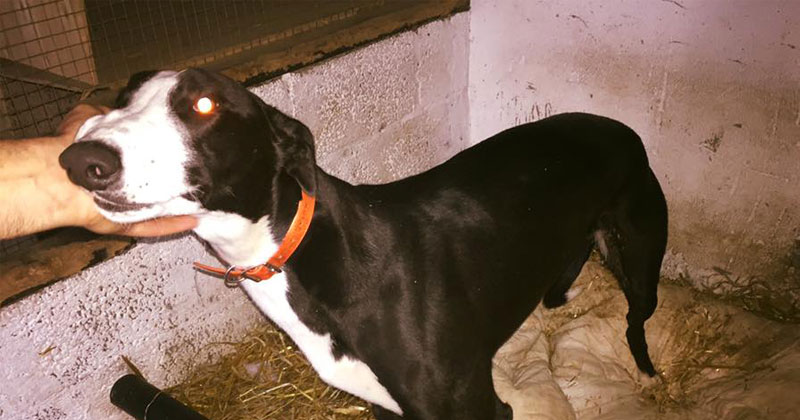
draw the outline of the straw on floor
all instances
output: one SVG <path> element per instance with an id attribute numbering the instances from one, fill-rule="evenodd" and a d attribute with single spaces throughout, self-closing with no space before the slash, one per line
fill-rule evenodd
<path id="1" fill-rule="evenodd" d="M 223 357 L 216 363 L 197 366 L 183 383 L 166 390 L 177 399 L 185 403 L 212 420 L 256 419 L 288 419 L 363 420 L 372 419 L 368 403 L 327 385 L 322 381 L 291 340 L 270 323 L 266 322 L 238 342 L 218 343 L 233 347 L 233 351 Z"/>

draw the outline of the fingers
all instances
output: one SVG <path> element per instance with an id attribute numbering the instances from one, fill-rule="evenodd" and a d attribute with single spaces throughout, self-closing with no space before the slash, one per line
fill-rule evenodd
<path id="1" fill-rule="evenodd" d="M 62 136 L 68 138 L 69 141 L 72 141 L 81 125 L 88 119 L 94 116 L 107 113 L 111 110 L 108 107 L 85 104 L 78 104 L 66 115 L 57 129 L 57 133 Z"/>
<path id="2" fill-rule="evenodd" d="M 154 237 L 174 234 L 190 230 L 196 227 L 198 223 L 196 217 L 187 215 L 163 217 L 136 223 L 128 224 L 117 224 L 105 218 L 101 215 L 92 207 L 84 223 L 75 223 L 81 226 L 96 233 L 103 234 L 113 234 L 137 237 Z"/>
<path id="3" fill-rule="evenodd" d="M 169 216 L 150 220 L 129 225 L 125 225 L 117 233 L 128 236 L 145 237 L 151 237 L 162 236 L 187 231 L 196 227 L 198 222 L 196 218 L 192 216 Z"/>

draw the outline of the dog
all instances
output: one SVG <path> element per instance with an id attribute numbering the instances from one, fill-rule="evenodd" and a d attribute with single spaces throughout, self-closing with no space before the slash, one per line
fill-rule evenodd
<path id="1" fill-rule="evenodd" d="M 503 131 L 423 173 L 383 185 L 352 185 L 328 174 L 316 165 L 313 135 L 305 125 L 268 105 L 232 79 L 199 68 L 176 72 L 147 72 L 134 75 L 119 95 L 113 111 L 87 120 L 59 159 L 71 180 L 92 193 L 99 212 L 114 222 L 129 223 L 167 215 L 196 215 L 199 221 L 195 231 L 236 274 L 223 276 L 239 285 L 257 306 L 293 339 L 325 382 L 372 403 L 376 419 L 512 419 L 512 409 L 495 394 L 491 376 L 492 356 L 541 302 L 549 309 L 565 304 L 571 286 L 592 250 L 597 247 L 616 276 L 629 305 L 626 336 L 638 369 L 652 377 L 656 373 L 647 351 L 643 325 L 656 309 L 659 274 L 667 238 L 667 206 L 638 134 L 618 121 L 587 114 L 561 114 Z M 310 198 L 314 208 L 295 243 L 296 250 L 278 266 L 265 263 L 295 230 L 299 204 Z M 270 280 L 254 281 L 251 267 L 269 271 Z"/>

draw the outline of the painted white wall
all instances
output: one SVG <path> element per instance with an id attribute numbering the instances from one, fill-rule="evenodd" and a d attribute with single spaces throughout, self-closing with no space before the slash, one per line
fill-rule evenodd
<path id="1" fill-rule="evenodd" d="M 0 420 L 111 419 L 130 418 L 111 405 L 107 397 L 112 383 L 127 371 L 120 357 L 126 354 L 155 385 L 163 387 L 176 383 L 193 366 L 227 349 L 209 344 L 239 337 L 262 318 L 242 293 L 224 288 L 218 280 L 195 274 L 190 267 L 192 260 L 213 261 L 194 237 L 187 236 L 154 243 L 140 243 L 128 253 L 92 268 L 0 310 Z M 352 182 L 384 182 L 418 172 L 440 162 L 468 145 L 467 69 L 468 15 L 463 13 L 445 20 L 434 22 L 271 81 L 253 90 L 269 102 L 308 124 L 316 136 L 319 163 L 328 170 Z"/>
<path id="2" fill-rule="evenodd" d="M 470 30 L 470 130 L 473 143 L 510 126 L 562 112 L 581 111 L 605 115 L 625 122 L 640 134 L 666 194 L 671 216 L 669 251 L 665 273 L 674 277 L 689 276 L 700 285 L 731 288 L 731 284 L 750 286 L 762 280 L 778 300 L 787 295 L 796 305 L 800 300 L 797 289 L 800 278 L 800 140 L 800 2 L 773 0 L 472 0 Z"/>
<path id="3" fill-rule="evenodd" d="M 109 403 L 108 396 L 112 383 L 128 371 L 120 356 L 128 356 L 155 384 L 173 384 L 192 366 L 226 350 L 223 346 L 206 347 L 209 343 L 240 337 L 261 317 L 239 291 L 225 288 L 218 280 L 195 274 L 191 267 L 193 260 L 214 261 L 193 237 L 185 235 L 179 238 L 152 244 L 141 243 L 122 256 L 93 267 L 0 310 L 0 419 L 74 419 L 125 418 Z"/>
<path id="4" fill-rule="evenodd" d="M 317 139 L 317 160 L 322 168 L 353 183 L 381 183 L 415 174 L 442 162 L 469 145 L 468 140 L 467 52 L 468 13 L 461 13 L 447 20 L 431 23 L 412 32 L 399 35 L 299 72 L 285 74 L 280 79 L 253 90 L 269 103 L 307 124 Z"/>

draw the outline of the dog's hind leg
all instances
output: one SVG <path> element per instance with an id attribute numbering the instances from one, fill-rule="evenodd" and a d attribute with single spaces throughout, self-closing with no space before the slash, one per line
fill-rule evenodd
<path id="1" fill-rule="evenodd" d="M 627 316 L 628 327 L 626 334 L 628 343 L 638 368 L 653 377 L 656 373 L 648 353 L 644 330 L 644 323 L 653 313 L 657 305 L 657 289 L 662 261 L 665 250 L 667 237 L 667 212 L 666 203 L 660 187 L 653 173 L 648 169 L 648 175 L 638 178 L 620 199 L 613 211 L 601 220 L 598 247 L 603 253 L 609 267 L 616 276 L 630 307 Z"/>
<path id="2" fill-rule="evenodd" d="M 555 308 L 563 305 L 568 302 L 571 298 L 568 293 L 573 283 L 576 279 L 589 256 L 593 248 L 593 243 L 591 239 L 587 239 L 587 242 L 584 248 L 570 263 L 567 269 L 562 275 L 550 288 L 545 294 L 542 302 L 546 308 Z"/>

